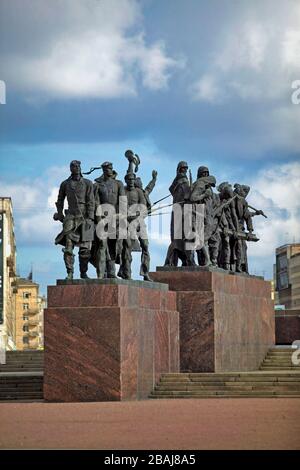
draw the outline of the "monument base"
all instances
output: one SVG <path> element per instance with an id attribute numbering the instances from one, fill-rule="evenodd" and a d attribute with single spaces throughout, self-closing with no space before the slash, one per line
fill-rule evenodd
<path id="1" fill-rule="evenodd" d="M 300 309 L 287 309 L 289 310 L 275 311 L 275 325 L 276 345 L 291 345 L 295 341 L 300 340 Z"/>
<path id="2" fill-rule="evenodd" d="M 44 367 L 44 400 L 65 402 L 133 400 L 147 398 L 162 372 L 179 372 L 179 317 L 176 308 L 176 293 L 168 291 L 168 286 L 160 283 L 137 281 L 126 281 L 117 279 L 57 281 L 57 286 L 48 286 L 48 306 L 44 315 L 44 340 L 45 344 Z"/>
<path id="3" fill-rule="evenodd" d="M 257 370 L 264 358 L 268 349 L 274 345 L 275 339 L 275 319 L 273 303 L 271 299 L 271 284 L 259 277 L 242 274 L 233 275 L 223 270 L 212 268 L 191 267 L 179 268 L 158 267 L 156 273 L 151 273 L 151 277 L 156 281 L 168 284 L 170 289 L 177 292 L 177 308 L 180 318 L 180 372 L 216 372 Z"/>

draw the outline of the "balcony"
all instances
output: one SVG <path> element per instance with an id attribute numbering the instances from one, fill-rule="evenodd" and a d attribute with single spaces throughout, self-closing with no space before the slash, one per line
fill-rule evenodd
<path id="1" fill-rule="evenodd" d="M 32 315 L 38 315 L 40 312 L 38 308 L 30 308 L 28 309 L 23 311 L 23 314 Z"/>
<path id="2" fill-rule="evenodd" d="M 35 350 L 39 348 L 39 343 L 37 341 L 31 342 L 25 346 L 27 347 L 23 349 L 25 349 L 30 350 L 28 349 L 33 350 Z"/>
<path id="3" fill-rule="evenodd" d="M 39 324 L 39 319 L 29 319 L 31 320 L 27 320 L 26 323 L 27 325 L 32 326 L 38 326 Z"/>
<path id="4" fill-rule="evenodd" d="M 35 338 L 39 336 L 39 332 L 37 331 L 28 331 L 27 333 L 29 337 Z"/>

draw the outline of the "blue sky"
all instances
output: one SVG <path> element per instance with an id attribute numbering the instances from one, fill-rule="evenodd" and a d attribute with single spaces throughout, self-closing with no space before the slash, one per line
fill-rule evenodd
<path id="1" fill-rule="evenodd" d="M 167 193 L 179 160 L 187 160 L 195 177 L 198 166 L 207 164 L 219 183 L 225 180 L 251 184 L 249 202 L 265 211 L 269 219 L 256 218 L 255 228 L 262 241 L 249 247 L 250 270 L 271 278 L 275 247 L 286 242 L 299 241 L 300 187 L 299 137 L 300 119 L 300 106 L 291 103 L 292 81 L 300 79 L 300 3 L 293 0 L 257 0 L 249 1 L 217 0 L 140 0 L 2 0 L 0 6 L 0 79 L 5 81 L 7 90 L 6 105 L 0 105 L 0 194 L 13 198 L 20 275 L 27 275 L 33 262 L 35 280 L 41 283 L 42 289 L 64 275 L 60 249 L 52 244 L 59 227 L 52 220 L 53 205 L 59 183 L 68 176 L 68 164 L 71 159 L 81 159 L 83 168 L 88 169 L 110 159 L 122 179 L 126 168 L 124 152 L 129 147 L 141 156 L 141 175 L 146 183 L 154 167 L 159 171 L 158 182 L 151 199 L 155 200 Z M 163 263 L 167 244 L 168 218 L 167 214 L 162 222 L 165 240 L 151 240 L 152 268 Z"/>

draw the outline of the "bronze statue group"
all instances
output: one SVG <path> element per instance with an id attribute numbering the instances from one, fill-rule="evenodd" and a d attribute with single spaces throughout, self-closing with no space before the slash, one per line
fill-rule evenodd
<path id="1" fill-rule="evenodd" d="M 140 274 L 145 281 L 151 281 L 149 274 L 150 262 L 149 245 L 145 221 L 153 208 L 149 196 L 156 184 L 157 172 L 153 169 L 151 182 L 144 188 L 137 174 L 140 162 L 139 156 L 129 150 L 124 153 L 129 163 L 124 185 L 118 178 L 111 162 L 104 162 L 101 167 L 93 168 L 87 173 L 81 172 L 81 162 L 74 160 L 70 163 L 71 175 L 60 186 L 54 219 L 63 223 L 62 231 L 56 238 L 54 243 L 63 245 L 64 260 L 67 273 L 67 279 L 72 280 L 74 275 L 74 248 L 79 247 L 79 265 L 81 278 L 86 280 L 89 262 L 95 267 L 99 279 L 119 277 L 123 279 L 131 279 L 132 251 L 141 251 L 141 259 Z M 178 266 L 179 259 L 183 266 L 196 266 L 195 257 L 199 266 L 221 268 L 230 272 L 248 273 L 247 250 L 247 241 L 259 241 L 253 231 L 252 219 L 256 214 L 266 217 L 264 213 L 249 206 L 246 199 L 250 189 L 249 186 L 237 184 L 233 186 L 226 181 L 217 186 L 217 193 L 212 189 L 216 187 L 216 178 L 210 175 L 207 167 L 202 166 L 198 168 L 197 180 L 193 183 L 192 178 L 187 176 L 188 168 L 187 162 L 178 163 L 176 176 L 168 191 L 173 198 L 171 224 L 171 240 L 164 266 Z M 179 235 L 176 226 L 179 218 L 183 218 L 188 204 L 193 208 L 201 206 L 204 210 L 204 222 L 201 226 L 203 243 L 195 250 L 191 249 L 183 229 Z M 102 174 L 93 182 L 83 177 L 83 174 L 89 174 L 97 169 L 102 169 Z M 126 213 L 122 218 L 121 202 L 126 201 Z M 199 228 L 192 216 L 192 234 Z M 125 220 L 125 236 L 120 236 L 122 224 Z M 68 209 L 64 210 L 65 199 L 67 199 Z M 120 267 L 116 273 L 116 263 Z M 182 211 L 175 211 L 175 206 Z"/>
<path id="2" fill-rule="evenodd" d="M 64 260 L 67 272 L 67 279 L 73 279 L 74 271 L 74 247 L 79 247 L 79 259 L 80 275 L 82 279 L 87 279 L 88 264 L 91 263 L 96 269 L 98 279 L 120 277 L 124 279 L 131 279 L 132 251 L 141 251 L 141 261 L 140 274 L 145 281 L 151 281 L 149 275 L 150 259 L 148 238 L 144 218 L 130 210 L 131 207 L 145 208 L 145 217 L 151 209 L 149 196 L 155 185 L 157 177 L 157 172 L 153 170 L 151 182 L 144 189 L 141 179 L 136 176 L 140 162 L 139 157 L 130 150 L 124 153 L 129 162 L 129 164 L 125 179 L 126 186 L 119 180 L 111 162 L 105 162 L 98 168 L 92 168 L 89 174 L 96 169 L 102 169 L 102 175 L 95 179 L 94 183 L 83 177 L 80 161 L 74 160 L 70 163 L 71 176 L 61 184 L 56 205 L 57 211 L 54 215 L 54 219 L 63 222 L 63 228 L 60 234 L 55 238 L 55 244 L 63 245 Z M 120 203 L 125 197 L 127 205 L 127 221 L 130 227 L 134 226 L 136 232 L 122 237 L 117 236 L 122 220 L 120 216 Z M 111 222 L 108 227 L 104 223 L 102 232 L 99 228 L 102 220 Z M 64 211 L 64 204 L 66 198 L 68 203 L 68 209 Z M 109 209 L 112 216 L 108 218 L 105 209 Z M 112 234 L 106 229 L 116 228 Z M 119 269 L 116 275 L 116 264 L 119 264 Z"/>
<path id="3" fill-rule="evenodd" d="M 246 199 L 251 187 L 246 185 L 234 184 L 234 188 L 229 182 L 223 182 L 217 186 L 217 193 L 212 189 L 216 187 L 216 178 L 210 174 L 208 168 L 204 166 L 199 166 L 197 174 L 197 179 L 193 184 L 191 177 L 187 176 L 188 166 L 187 162 L 181 161 L 177 167 L 177 174 L 169 190 L 173 197 L 173 202 L 183 206 L 187 204 L 204 204 L 204 239 L 201 248 L 194 251 L 186 249 L 187 243 L 183 230 L 182 237 L 175 236 L 175 226 L 174 213 L 172 213 L 171 224 L 171 243 L 168 249 L 165 266 L 177 266 L 179 259 L 183 266 L 196 266 L 195 252 L 197 256 L 197 261 L 200 266 L 220 268 L 231 272 L 248 273 L 247 250 L 247 241 L 259 241 L 253 231 L 252 218 L 257 215 L 266 215 L 261 211 L 253 208 L 253 213 Z"/>

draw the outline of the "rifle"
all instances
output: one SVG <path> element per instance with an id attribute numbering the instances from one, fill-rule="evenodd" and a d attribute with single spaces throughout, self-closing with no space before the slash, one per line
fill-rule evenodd
<path id="1" fill-rule="evenodd" d="M 238 239 L 255 242 L 259 241 L 259 238 L 254 233 L 250 232 L 236 231 L 231 230 L 233 229 L 226 229 L 226 233 L 229 235 L 234 236 Z"/>
<path id="2" fill-rule="evenodd" d="M 256 212 L 259 212 L 260 214 L 261 215 L 266 218 L 267 218 L 267 217 L 262 210 L 258 210 L 256 209 L 252 206 L 248 204 L 248 207 Z"/>
<path id="3" fill-rule="evenodd" d="M 260 214 L 261 215 L 266 218 L 267 218 L 267 217 L 263 211 L 259 210 L 258 210 L 252 206 L 248 204 L 247 200 L 246 202 L 249 208 L 255 211 L 255 212 L 259 212 Z M 238 194 L 236 194 L 238 198 L 245 200 L 246 199 Z"/>
<path id="4" fill-rule="evenodd" d="M 221 203 L 221 205 L 215 209 L 213 213 L 213 217 L 215 217 L 220 214 L 221 215 L 225 207 L 229 206 L 233 200 L 237 197 L 237 194 L 231 198 L 226 201 L 227 202 Z"/>

